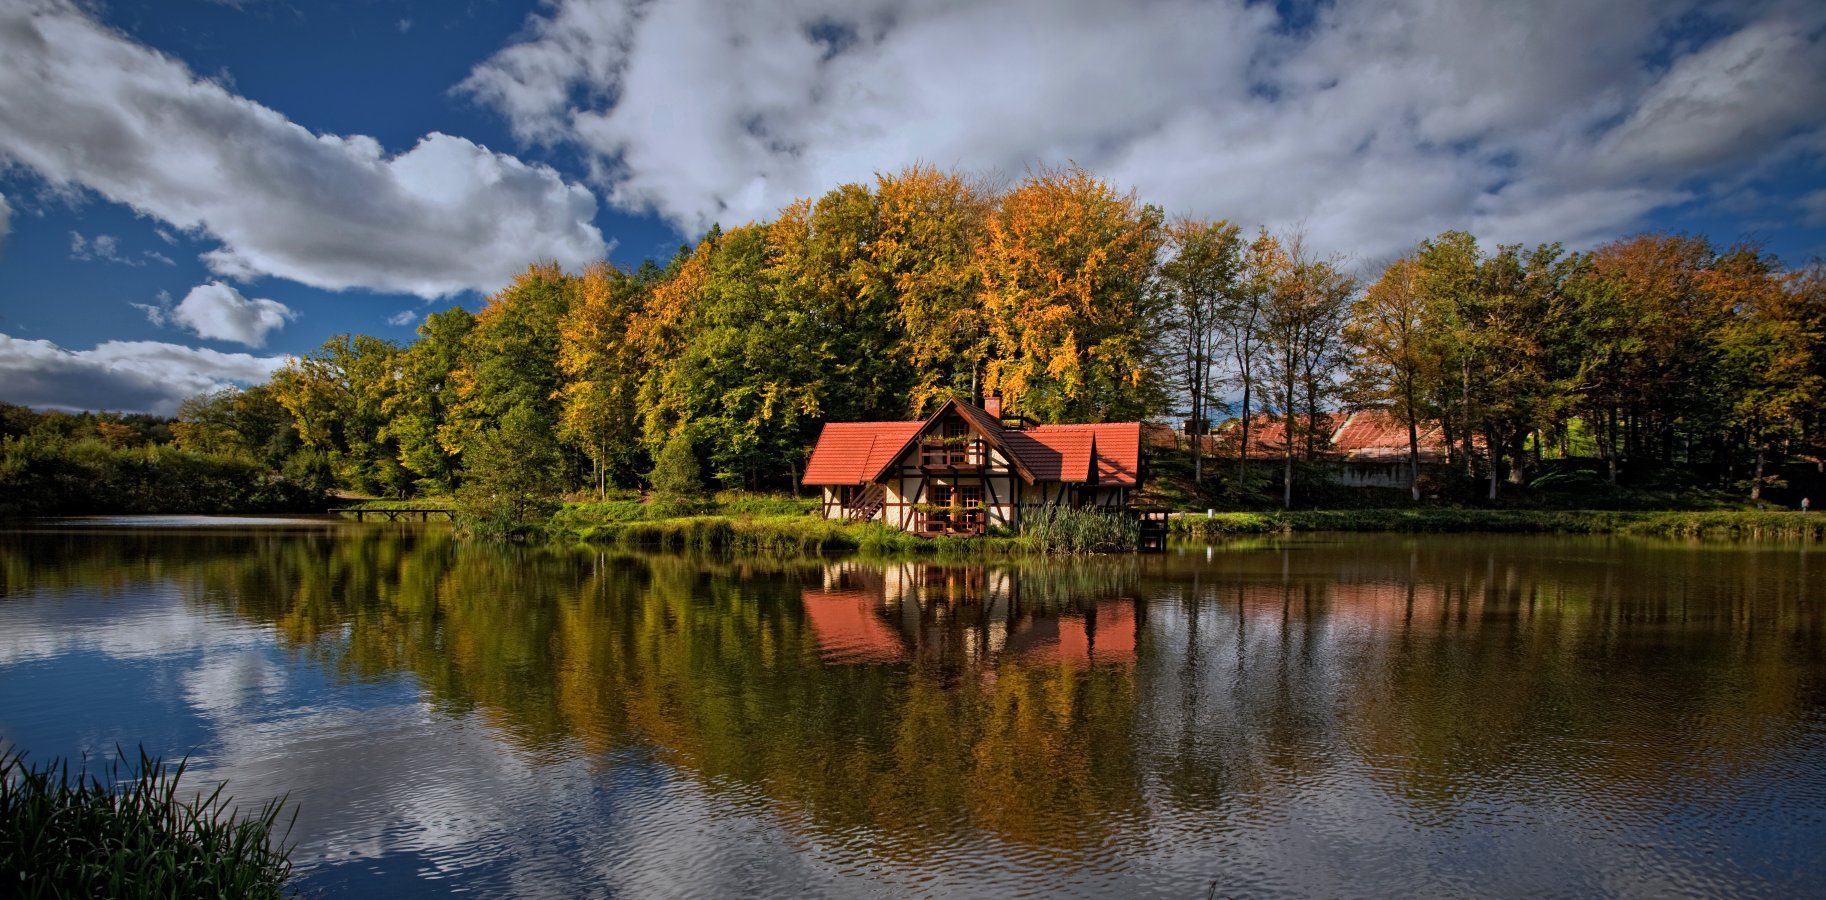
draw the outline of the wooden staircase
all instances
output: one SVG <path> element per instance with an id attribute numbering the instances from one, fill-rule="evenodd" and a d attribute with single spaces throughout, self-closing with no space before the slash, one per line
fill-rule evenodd
<path id="1" fill-rule="evenodd" d="M 887 498 L 886 485 L 876 483 L 868 486 L 849 508 L 847 518 L 851 522 L 865 522 L 873 518 L 885 505 Z"/>

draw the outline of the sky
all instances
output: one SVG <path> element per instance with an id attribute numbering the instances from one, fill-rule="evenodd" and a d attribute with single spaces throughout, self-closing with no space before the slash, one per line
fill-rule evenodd
<path id="1" fill-rule="evenodd" d="M 52 408 L 171 413 L 187 395 L 252 382 L 336 334 L 360 332 L 408 342 L 425 314 L 457 304 L 474 309 L 531 261 L 554 260 L 573 270 L 604 257 L 625 268 L 667 257 L 710 227 L 768 218 L 788 201 L 920 162 L 1010 183 L 1039 167 L 1076 162 L 1168 211 L 1290 231 L 1368 275 L 1424 238 L 1449 229 L 1468 229 L 1487 244 L 1559 242 L 1580 250 L 1644 229 L 1705 235 L 1721 245 L 1752 240 L 1793 266 L 1826 255 L 1826 4 L 1811 0 L 1376 0 L 1311 4 L 1194 0 L 544 0 L 0 0 L 0 401 Z"/>

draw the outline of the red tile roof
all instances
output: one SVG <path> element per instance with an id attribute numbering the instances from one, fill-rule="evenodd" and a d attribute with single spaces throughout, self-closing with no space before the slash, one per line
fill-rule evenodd
<path id="1" fill-rule="evenodd" d="M 925 426 L 953 408 L 992 444 L 1006 448 L 1029 482 L 1091 482 L 1114 486 L 1135 486 L 1139 481 L 1141 422 L 1038 426 L 1024 429 L 1006 428 L 980 408 L 962 401 L 950 401 L 930 419 L 921 421 L 850 423 L 826 423 L 801 480 L 806 485 L 837 485 L 860 484 L 875 480 L 911 445 Z"/>
<path id="2" fill-rule="evenodd" d="M 854 485 L 868 482 L 883 468 L 892 462 L 898 452 L 925 425 L 922 421 L 891 422 L 834 422 L 825 424 L 801 480 L 806 485 Z"/>

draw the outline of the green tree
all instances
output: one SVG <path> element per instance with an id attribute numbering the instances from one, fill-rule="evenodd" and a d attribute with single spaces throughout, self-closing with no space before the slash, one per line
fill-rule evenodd
<path id="1" fill-rule="evenodd" d="M 456 395 L 438 432 L 439 441 L 450 455 L 466 454 L 471 440 L 516 408 L 535 418 L 538 432 L 556 435 L 564 379 L 559 366 L 562 319 L 575 302 L 579 280 L 563 272 L 555 263 L 535 264 L 490 298 L 463 339 L 458 368 L 449 376 Z M 564 458 L 560 469 L 569 474 L 579 468 L 573 458 Z M 465 474 L 473 467 L 464 460 Z"/>
<path id="2" fill-rule="evenodd" d="M 389 396 L 383 408 L 388 418 L 383 434 L 397 445 L 400 464 L 416 477 L 417 489 L 438 495 L 453 492 L 459 477 L 458 461 L 438 440 L 439 429 L 446 424 L 457 391 L 452 377 L 459 365 L 464 342 L 476 322 L 473 315 L 459 306 L 428 315 L 417 330 L 419 338 L 400 355 L 398 389 Z"/>
<path id="3" fill-rule="evenodd" d="M 292 360 L 274 376 L 271 385 L 275 398 L 290 412 L 303 446 L 327 452 L 342 484 L 359 491 L 388 495 L 404 495 L 411 487 L 411 473 L 400 464 L 397 446 L 387 434 L 387 402 L 398 386 L 398 345 L 367 335 L 333 337 L 315 352 Z"/>
<path id="4" fill-rule="evenodd" d="M 563 486 L 563 460 L 558 450 L 558 442 L 547 417 L 530 403 L 522 402 L 512 406 L 493 424 L 481 427 L 468 439 L 465 451 L 465 478 L 457 494 L 463 525 L 474 533 L 494 537 L 521 536 L 547 520 L 556 507 L 556 496 Z"/>

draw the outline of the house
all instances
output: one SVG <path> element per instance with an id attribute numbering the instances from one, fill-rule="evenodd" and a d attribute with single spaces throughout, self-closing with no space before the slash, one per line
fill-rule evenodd
<path id="1" fill-rule="evenodd" d="M 824 516 L 835 520 L 878 521 L 921 535 L 980 534 L 993 527 L 1018 528 L 1023 515 L 1042 507 L 1094 507 L 1125 510 L 1141 481 L 1141 422 L 1038 426 L 1020 418 L 1003 418 L 999 396 L 990 396 L 982 405 L 950 399 L 926 420 L 826 423 L 806 467 L 801 483 L 822 487 Z"/>
<path id="2" fill-rule="evenodd" d="M 1331 463 L 1332 481 L 1349 486 L 1406 487 L 1410 484 L 1408 426 L 1387 409 L 1367 409 L 1324 416 L 1319 428 L 1321 437 L 1315 453 L 1320 461 Z M 1286 423 L 1282 417 L 1264 414 L 1252 417 L 1246 455 L 1251 460 L 1274 461 L 1283 459 L 1287 448 Z M 1422 422 L 1418 430 L 1419 461 L 1423 467 L 1440 465 L 1447 460 L 1448 450 L 1439 424 Z M 1240 423 L 1231 422 L 1212 438 L 1211 449 L 1221 455 L 1234 456 L 1241 439 Z M 1304 458 L 1304 447 L 1296 446 L 1295 455 Z"/>

